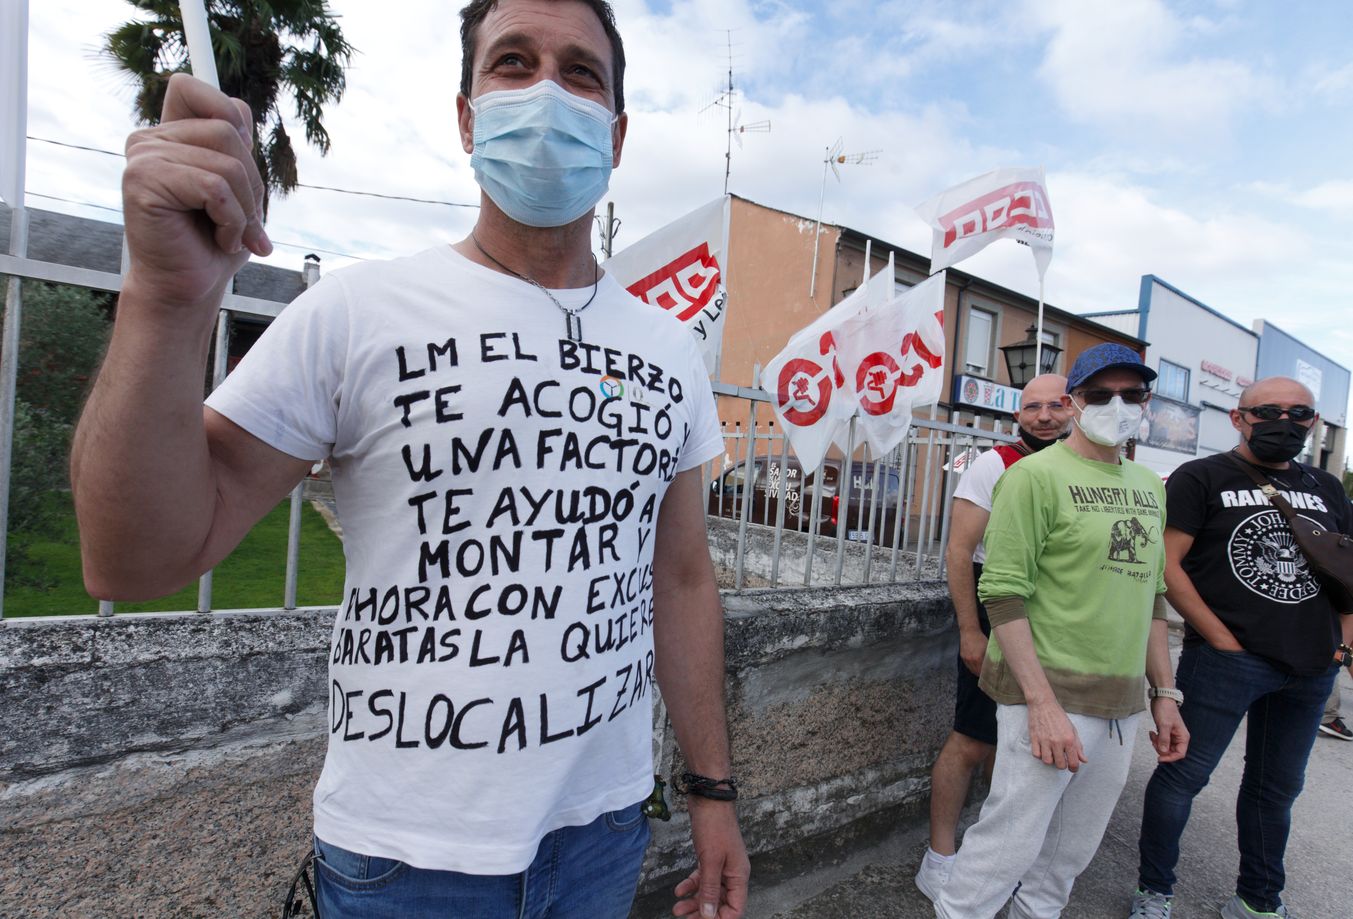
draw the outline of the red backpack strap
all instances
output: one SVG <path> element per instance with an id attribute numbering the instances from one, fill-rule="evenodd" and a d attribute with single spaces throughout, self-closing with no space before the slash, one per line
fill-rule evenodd
<path id="1" fill-rule="evenodd" d="M 999 444 L 995 449 L 1004 462 L 1007 469 L 1020 459 L 1031 454 L 1031 450 L 1026 445 L 1021 442 Z"/>

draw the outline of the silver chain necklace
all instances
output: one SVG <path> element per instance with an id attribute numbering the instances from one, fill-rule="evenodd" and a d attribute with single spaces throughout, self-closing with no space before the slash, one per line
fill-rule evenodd
<path id="1" fill-rule="evenodd" d="M 509 268 L 486 251 L 479 242 L 473 230 L 471 236 L 472 241 L 481 254 L 506 273 L 533 286 L 545 294 L 566 317 L 566 335 L 569 340 L 579 344 L 582 340 L 581 322 L 579 314 L 593 302 L 597 294 L 599 282 L 599 266 L 594 253 L 594 283 L 592 293 L 586 302 L 575 309 L 568 309 L 552 294 L 550 290 L 533 278 L 521 274 Z"/>

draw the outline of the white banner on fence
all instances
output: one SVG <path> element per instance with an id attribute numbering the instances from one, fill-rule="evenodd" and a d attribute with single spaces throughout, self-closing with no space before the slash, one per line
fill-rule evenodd
<path id="1" fill-rule="evenodd" d="M 853 385 L 860 410 L 860 427 L 874 457 L 879 459 L 903 441 L 911 425 L 913 409 L 936 403 L 942 394 L 944 341 L 943 323 L 946 276 L 943 271 L 906 290 L 883 305 L 850 318 L 834 330 L 838 357 L 845 379 Z"/>
<path id="2" fill-rule="evenodd" d="M 605 262 L 605 269 L 634 296 L 672 313 L 683 322 L 697 341 L 709 372 L 713 374 L 717 368 L 727 304 L 727 231 L 731 198 L 724 196 L 680 218 L 631 245 Z"/>
<path id="3" fill-rule="evenodd" d="M 28 0 L 3 0 L 0 4 L 0 200 L 15 208 L 24 207 L 24 189 L 26 140 Z"/>
<path id="4" fill-rule="evenodd" d="M 997 239 L 1012 238 L 1030 247 L 1041 278 L 1045 274 L 1052 255 L 1054 224 L 1043 167 L 1012 167 L 998 169 L 958 185 L 917 206 L 915 211 L 934 229 L 930 272 L 937 272 L 975 254 Z"/>

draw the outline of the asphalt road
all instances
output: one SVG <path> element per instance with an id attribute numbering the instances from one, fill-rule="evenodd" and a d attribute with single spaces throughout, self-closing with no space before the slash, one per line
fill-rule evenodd
<path id="1" fill-rule="evenodd" d="M 1350 919 L 1353 915 L 1353 742 L 1318 736 L 1308 767 L 1305 790 L 1295 806 L 1286 863 L 1287 881 L 1285 900 L 1294 919 Z M 806 877 L 754 892 L 747 911 L 748 919 L 933 919 L 931 906 L 911 883 L 925 846 L 924 827 L 910 827 L 827 876 Z M 1183 840 L 1174 918 L 1191 919 L 1217 916 L 1217 908 L 1233 894 L 1237 862 L 1234 805 L 1244 758 L 1244 734 L 1239 732 L 1207 788 L 1198 796 Z M 1068 919 L 1123 919 L 1136 879 L 1136 845 L 1144 790 L 1155 760 L 1143 730 L 1134 751 L 1134 767 L 1097 855 L 1078 881 L 1064 916 Z M 1345 670 L 1340 677 L 1344 713 L 1353 722 L 1353 681 Z M 965 819 L 976 819 L 975 805 Z"/>

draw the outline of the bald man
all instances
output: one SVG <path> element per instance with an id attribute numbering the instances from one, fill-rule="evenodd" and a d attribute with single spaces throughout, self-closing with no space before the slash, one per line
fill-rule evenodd
<path id="1" fill-rule="evenodd" d="M 1179 467 L 1169 478 L 1165 535 L 1167 598 L 1186 621 L 1184 647 L 1177 669 L 1177 686 L 1184 696 L 1181 713 L 1192 739 L 1183 760 L 1158 765 L 1146 790 L 1140 840 L 1139 886 L 1129 910 L 1133 919 L 1164 919 L 1170 915 L 1179 845 L 1195 795 L 1205 786 L 1243 718 L 1248 715 L 1245 764 L 1236 809 L 1240 860 L 1236 894 L 1219 910 L 1226 919 L 1288 916 L 1281 897 L 1285 879 L 1283 861 L 1293 803 L 1302 788 L 1306 764 L 1338 666 L 1339 646 L 1353 643 L 1353 611 L 1336 608 L 1306 563 L 1283 516 L 1265 497 L 1247 470 L 1271 480 L 1297 512 L 1333 532 L 1353 534 L 1353 514 L 1339 482 L 1325 471 L 1297 462 L 1317 417 L 1312 392 L 1295 380 L 1273 376 L 1248 386 L 1230 418 L 1241 439 L 1231 453 L 1198 458 Z"/>
<path id="2" fill-rule="evenodd" d="M 1044 373 L 1026 384 L 1016 418 L 1020 440 L 984 453 L 967 468 L 955 490 L 946 560 L 947 578 L 960 637 L 953 728 L 933 765 L 930 812 L 930 844 L 915 879 L 916 886 L 933 901 L 947 880 L 956 851 L 956 826 L 976 770 L 981 767 L 990 773 L 997 740 L 996 703 L 979 688 L 978 683 L 991 629 L 985 608 L 978 600 L 976 587 L 985 557 L 982 539 L 991 511 L 994 487 L 1005 470 L 1020 459 L 1051 445 L 1066 434 L 1070 417 L 1060 398 L 1066 390 L 1065 376 Z"/>

